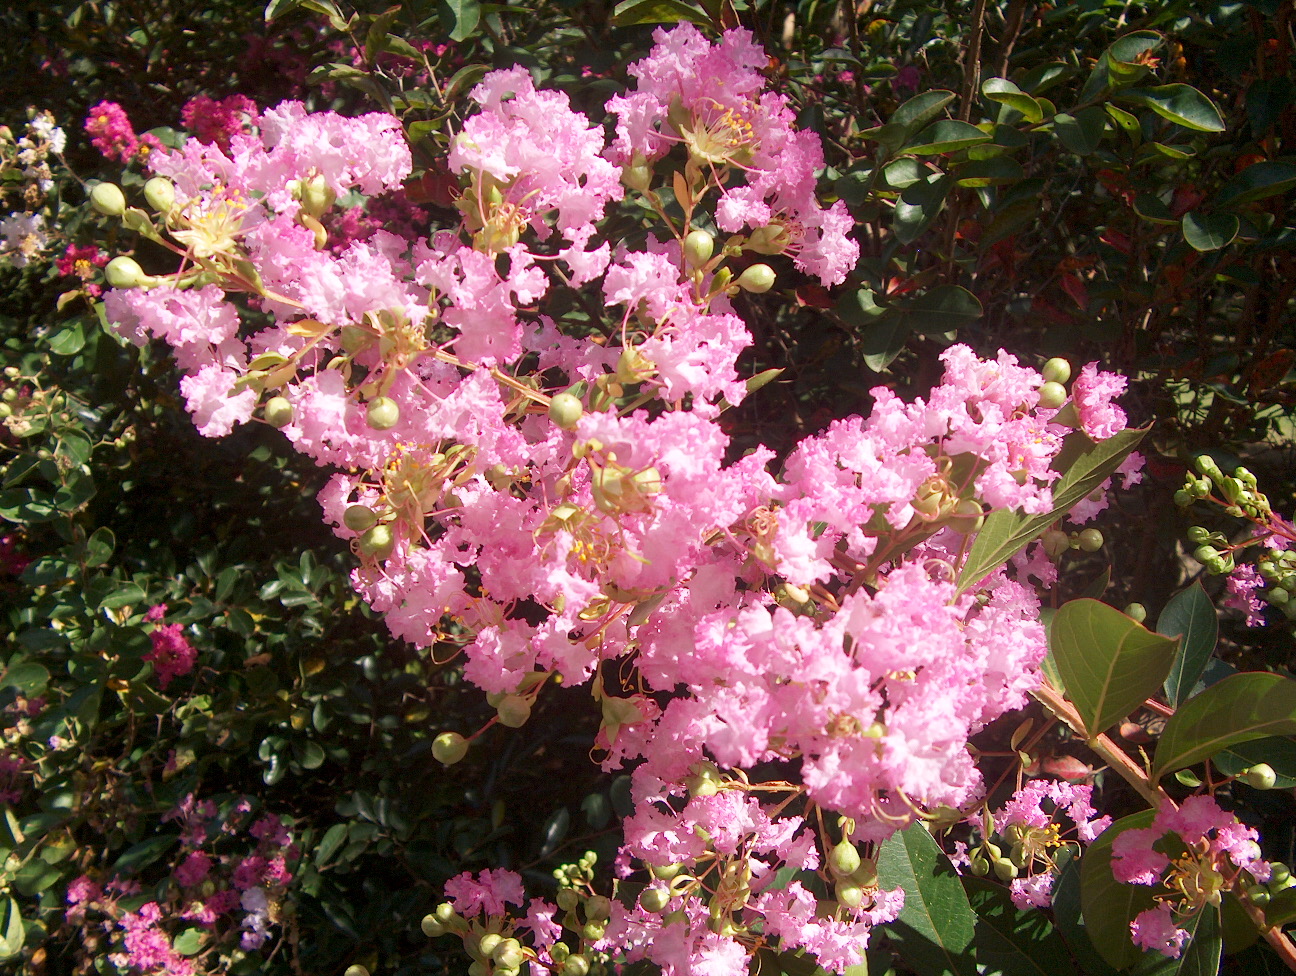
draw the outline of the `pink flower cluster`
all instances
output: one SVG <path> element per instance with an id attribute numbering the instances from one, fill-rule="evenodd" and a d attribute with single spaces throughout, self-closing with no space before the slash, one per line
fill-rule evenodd
<path id="1" fill-rule="evenodd" d="M 182 624 L 157 624 L 149 634 L 152 647 L 143 657 L 144 661 L 151 664 L 158 681 L 158 687 L 164 691 L 173 679 L 191 672 L 195 663 L 197 652 L 184 636 Z M 165 604 L 150 609 L 145 618 L 152 622 L 160 621 L 166 610 Z"/>
<path id="2" fill-rule="evenodd" d="M 605 768 L 632 764 L 636 814 L 627 821 L 625 857 L 653 867 L 682 862 L 744 878 L 719 894 L 678 896 L 685 921 L 667 935 L 655 914 L 614 913 L 607 937 L 680 973 L 687 957 L 715 959 L 710 972 L 744 972 L 750 945 L 708 928 L 709 911 L 748 914 L 837 969 L 851 964 L 870 924 L 899 910 L 895 895 L 871 888 L 859 908 L 820 918 L 806 889 L 767 887 L 777 864 L 816 864 L 815 837 L 796 817 L 768 813 L 747 796 L 746 768 L 781 763 L 801 784 L 780 787 L 854 819 L 858 841 L 880 841 L 926 809 L 975 803 L 982 787 L 967 737 L 1026 699 L 1046 647 L 1035 594 L 999 571 L 963 590 L 953 583 L 981 519 L 995 510 L 1052 511 L 1053 460 L 1072 431 L 1039 405 L 1040 374 L 1005 353 L 986 361 L 959 345 L 944 353 L 945 376 L 926 398 L 906 404 L 881 387 L 871 416 L 846 419 L 798 446 L 777 473 L 766 447 L 735 461 L 717 416 L 748 393 L 736 361 L 751 339 L 731 300 L 740 289 L 767 290 L 775 272 L 753 258 L 783 255 L 827 285 L 842 280 L 858 254 L 844 207 L 819 208 L 813 189 L 823 153 L 812 134 L 796 131 L 783 97 L 763 91 L 763 55 L 746 32 L 730 31 L 714 46 L 682 24 L 633 69 L 639 90 L 608 103 L 619 121 L 613 146 L 558 93 L 538 91 L 523 68 L 488 74 L 472 94 L 479 107 L 454 143 L 448 165 L 462 179 L 461 226 L 407 239 L 383 230 L 346 242 L 330 239 L 328 209 L 344 192 L 376 197 L 401 185 L 412 165 L 396 119 L 378 114 L 349 119 L 287 103 L 261 113 L 254 130 L 231 132 L 227 147 L 194 139 L 151 165 L 175 184 L 175 206 L 159 219 L 184 264 L 154 287 L 109 293 L 107 315 L 131 341 L 167 340 L 184 372 L 181 389 L 201 433 L 217 437 L 258 415 L 281 429 L 296 450 L 340 469 L 319 497 L 325 517 L 361 560 L 352 581 L 396 635 L 424 648 L 447 642 L 462 648 L 464 676 L 499 699 L 501 718 L 518 725 L 550 679 L 588 686 L 604 717 L 599 743 Z M 605 217 L 626 192 L 618 175 L 662 220 L 641 242 L 599 238 Z M 1119 430 L 1118 381 L 1089 367 L 1080 422 L 1104 437 Z M 464 908 L 517 900 L 500 879 L 459 882 L 452 892 Z M 689 204 L 682 224 L 662 210 L 654 169 L 675 167 Z M 234 298 L 245 292 L 275 322 L 248 336 Z M 712 256 L 709 225 L 735 235 Z"/>
<path id="3" fill-rule="evenodd" d="M 1158 811 L 1150 827 L 1126 830 L 1116 837 L 1112 846 L 1112 874 L 1117 881 L 1129 884 L 1166 887 L 1155 908 L 1144 911 L 1131 923 L 1131 935 L 1136 945 L 1177 959 L 1189 933 L 1175 923 L 1208 905 L 1219 905 L 1222 892 L 1233 888 L 1243 871 L 1258 883 L 1268 881 L 1272 869 L 1261 857 L 1257 831 L 1238 822 L 1235 816 L 1222 810 L 1212 797 L 1201 795 L 1189 797 L 1177 809 L 1167 804 Z"/>
<path id="4" fill-rule="evenodd" d="M 85 131 L 91 136 L 91 142 L 106 158 L 126 164 L 137 158 L 147 160 L 157 151 L 165 152 L 160 142 L 152 135 L 137 136 L 124 109 L 118 103 L 104 101 L 91 108 L 84 124 Z"/>

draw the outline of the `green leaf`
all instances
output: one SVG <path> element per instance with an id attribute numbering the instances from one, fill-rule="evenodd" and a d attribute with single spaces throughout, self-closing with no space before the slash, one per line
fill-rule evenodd
<path id="1" fill-rule="evenodd" d="M 985 879 L 968 876 L 962 879 L 971 905 L 977 916 L 975 938 L 977 963 L 980 971 L 1008 976 L 1073 976 L 1075 969 L 1071 962 L 1065 943 L 1044 914 L 1038 911 L 1020 911 L 1012 902 L 1007 888 Z"/>
<path id="2" fill-rule="evenodd" d="M 49 348 L 56 354 L 62 356 L 71 356 L 81 351 L 85 346 L 86 338 L 81 322 L 76 322 L 52 336 L 49 340 Z"/>
<path id="3" fill-rule="evenodd" d="M 958 167 L 954 174 L 957 186 L 974 188 L 1015 183 L 1024 177 L 1024 171 L 1020 163 L 1006 156 L 998 156 L 988 159 L 971 161 Z"/>
<path id="4" fill-rule="evenodd" d="M 1163 887 L 1126 884 L 1116 881 L 1111 872 L 1112 845 L 1116 837 L 1125 830 L 1149 828 L 1156 811 L 1147 810 L 1124 818 L 1113 824 L 1097 838 L 1081 858 L 1081 904 L 1086 932 L 1102 959 L 1116 969 L 1123 970 L 1141 960 L 1142 952 L 1131 940 L 1129 924 L 1139 913 L 1155 906 L 1157 895 L 1166 893 Z"/>
<path id="5" fill-rule="evenodd" d="M 1174 715 L 1167 721 L 1154 755 L 1153 780 L 1159 779 L 1167 773 L 1192 765 L 1237 744 L 1270 736 L 1287 736 L 1296 734 L 1296 680 L 1268 672 L 1250 672 L 1233 675 L 1207 688 L 1200 694 L 1181 704 Z"/>
<path id="6" fill-rule="evenodd" d="M 42 665 L 34 661 L 19 661 L 8 666 L 3 673 L 3 679 L 0 683 L 0 687 L 16 687 L 27 697 L 36 697 L 46 688 L 50 675 L 49 671 Z"/>
<path id="7" fill-rule="evenodd" d="M 1206 252 L 1220 249 L 1231 243 L 1236 237 L 1240 229 L 1240 221 L 1236 215 L 1225 213 L 1206 214 L 1188 213 L 1182 219 L 1181 225 L 1184 238 L 1189 245 L 1199 252 Z"/>
<path id="8" fill-rule="evenodd" d="M 934 174 L 930 165 L 911 157 L 902 157 L 889 162 L 883 167 L 882 174 L 887 186 L 896 190 L 903 190 L 915 184 L 926 181 Z"/>
<path id="9" fill-rule="evenodd" d="M 438 0 L 437 5 L 442 15 L 442 23 L 453 22 L 453 28 L 449 30 L 450 39 L 459 42 L 469 39 L 477 27 L 481 13 L 478 0 Z"/>
<path id="10" fill-rule="evenodd" d="M 1164 685 L 1164 690 L 1170 705 L 1176 707 L 1191 694 L 1214 650 L 1218 639 L 1218 620 L 1214 605 L 1199 581 L 1170 599 L 1157 621 L 1157 632 L 1167 637 L 1181 637 L 1180 648 Z"/>
<path id="11" fill-rule="evenodd" d="M 179 837 L 175 835 L 167 835 L 153 837 L 135 844 L 124 852 L 112 866 L 115 874 L 128 876 L 155 862 L 167 851 L 178 843 Z"/>
<path id="12" fill-rule="evenodd" d="M 911 143 L 903 147 L 904 152 L 916 155 L 933 155 L 951 152 L 989 141 L 989 135 L 970 123 L 957 120 L 944 119 L 934 122 L 916 135 Z"/>
<path id="13" fill-rule="evenodd" d="M 614 7 L 612 18 L 613 26 L 622 27 L 649 24 L 672 24 L 685 21 L 700 25 L 711 25 L 712 19 L 706 11 L 682 0 L 623 0 Z"/>
<path id="14" fill-rule="evenodd" d="M 323 763 L 326 757 L 325 751 L 319 743 L 313 740 L 306 740 L 302 741 L 294 741 L 293 746 L 294 757 L 303 769 L 312 770 L 319 768 Z"/>
<path id="15" fill-rule="evenodd" d="M 1117 976 L 1117 972 L 1104 961 L 1095 948 L 1086 928 L 1081 903 L 1081 887 L 1080 858 L 1067 846 L 1058 851 L 1059 872 L 1053 888 L 1052 909 L 1057 929 L 1085 976 Z"/>
<path id="16" fill-rule="evenodd" d="M 173 941 L 172 947 L 175 952 L 182 956 L 189 957 L 197 954 L 202 950 L 205 940 L 203 931 L 198 928 L 190 927 L 179 933 Z"/>
<path id="17" fill-rule="evenodd" d="M 316 849 L 314 860 L 316 867 L 324 868 L 341 847 L 347 838 L 348 824 L 340 823 L 332 826 L 327 830 Z"/>
<path id="18" fill-rule="evenodd" d="M 539 855 L 544 857 L 553 852 L 567 835 L 571 822 L 571 817 L 567 807 L 560 807 L 552 813 L 546 821 L 542 829 L 542 843 Z"/>
<path id="19" fill-rule="evenodd" d="M 946 856 L 921 823 L 916 823 L 884 841 L 878 852 L 878 880 L 883 889 L 904 888 L 905 894 L 904 907 L 898 919 L 888 925 L 888 931 L 894 938 L 901 956 L 918 972 L 973 976 L 978 970 L 971 953 L 977 920 L 959 877 Z"/>
<path id="20" fill-rule="evenodd" d="M 934 174 L 925 181 L 914 184 L 903 191 L 894 208 L 892 228 L 897 240 L 903 244 L 912 243 L 928 228 L 943 208 L 946 196 L 951 183 L 949 177 L 942 174 Z"/>
<path id="21" fill-rule="evenodd" d="M 1285 790 L 1296 788 L 1296 740 L 1285 737 L 1267 737 L 1231 746 L 1212 757 L 1212 761 L 1218 770 L 1228 776 L 1236 776 L 1255 765 L 1266 763 L 1274 769 L 1276 776 L 1274 789 Z"/>
<path id="22" fill-rule="evenodd" d="M 935 118 L 956 97 L 953 92 L 946 90 L 931 90 L 917 95 L 900 105 L 890 117 L 887 124 L 897 126 L 904 130 L 907 136 L 917 131 Z"/>
<path id="23" fill-rule="evenodd" d="M 1066 693 L 1085 725 L 1084 732 L 1090 737 L 1096 736 L 1133 711 L 1160 688 L 1173 663 L 1178 641 L 1148 631 L 1138 622 L 1112 607 L 1092 599 L 1078 599 L 1064 604 L 1054 616 L 1050 629 L 1050 651 Z"/>
<path id="24" fill-rule="evenodd" d="M 1028 122 L 1035 123 L 1041 122 L 1043 118 L 1043 110 L 1038 100 L 1022 91 L 1016 84 L 1004 78 L 989 78 L 982 84 L 982 92 L 991 101 L 1005 105 L 1023 115 Z"/>
<path id="25" fill-rule="evenodd" d="M 1054 131 L 1065 148 L 1079 155 L 1090 155 L 1098 149 L 1105 133 L 1108 119 L 1106 113 L 1098 106 L 1091 106 L 1081 110 L 1075 115 L 1060 112 L 1053 118 Z"/>
<path id="26" fill-rule="evenodd" d="M 1217 205 L 1242 206 L 1264 198 L 1283 193 L 1296 185 L 1296 164 L 1286 162 L 1262 161 L 1250 166 L 1227 181 L 1220 189 L 1215 200 Z"/>
<path id="27" fill-rule="evenodd" d="M 910 330 L 919 334 L 938 334 L 953 331 L 971 324 L 982 316 L 984 310 L 979 300 L 967 289 L 957 285 L 940 285 L 910 299 L 903 304 L 895 306 L 907 319 Z"/>
<path id="28" fill-rule="evenodd" d="M 904 316 L 893 313 L 888 308 L 888 314 L 869 325 L 861 338 L 861 349 L 865 365 L 875 372 L 883 372 L 903 349 L 911 333 Z"/>
<path id="29" fill-rule="evenodd" d="M 97 603 L 97 607 L 101 609 L 116 609 L 145 601 L 146 595 L 143 590 L 136 584 L 132 582 L 121 582 L 113 580 L 109 580 L 110 587 L 107 592 Z"/>
<path id="30" fill-rule="evenodd" d="M 25 927 L 23 923 L 21 908 L 16 900 L 11 896 L 6 899 L 4 908 L 3 921 L 0 921 L 0 931 L 4 934 L 0 941 L 0 960 L 12 958 L 20 953 L 25 941 Z"/>
<path id="31" fill-rule="evenodd" d="M 1189 933 L 1189 938 L 1178 958 L 1171 958 L 1152 951 L 1144 952 L 1141 961 L 1130 970 L 1132 976 L 1217 976 L 1221 959 L 1222 943 L 1219 907 L 1212 905 L 1207 905 L 1192 916 L 1178 921 L 1179 926 Z"/>
<path id="32" fill-rule="evenodd" d="M 97 567 L 104 565 L 110 560 L 115 548 L 115 536 L 111 529 L 105 526 L 101 526 L 94 531 L 87 540 L 86 566 Z"/>
<path id="33" fill-rule="evenodd" d="M 959 573 L 958 584 L 961 590 L 978 582 L 1033 540 L 1050 524 L 1101 485 L 1139 443 L 1148 428 L 1127 430 L 1096 444 L 1080 431 L 1070 434 L 1052 466 L 1063 474 L 1052 487 L 1054 506 L 1049 513 L 1030 515 L 1000 510 L 987 517 Z"/>
<path id="34" fill-rule="evenodd" d="M 1195 131 L 1212 132 L 1223 132 L 1226 127 L 1218 109 L 1211 100 L 1195 88 L 1185 84 L 1170 84 L 1155 87 L 1127 89 L 1114 94 L 1114 98 L 1149 108 L 1160 116 L 1181 126 Z"/>

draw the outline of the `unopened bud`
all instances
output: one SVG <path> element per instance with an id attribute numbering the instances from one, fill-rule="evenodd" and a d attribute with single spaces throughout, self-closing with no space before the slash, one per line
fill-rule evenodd
<path id="1" fill-rule="evenodd" d="M 1102 534 L 1099 530 L 1090 528 L 1081 531 L 1078 535 L 1077 539 L 1080 549 L 1087 552 L 1097 552 L 1103 547 L 1104 541 Z"/>
<path id="2" fill-rule="evenodd" d="M 736 281 L 738 287 L 750 293 L 759 294 L 767 292 L 772 288 L 776 280 L 776 275 L 772 268 L 765 264 L 756 264 L 745 269 Z"/>
<path id="3" fill-rule="evenodd" d="M 1147 610 L 1141 603 L 1131 603 L 1125 607 L 1124 613 L 1136 621 L 1140 623 L 1144 622 L 1147 617 Z"/>
<path id="4" fill-rule="evenodd" d="M 445 732 L 438 735 L 434 740 L 432 750 L 434 758 L 446 766 L 454 765 L 463 759 L 468 749 L 468 742 L 463 736 L 456 732 Z"/>
<path id="5" fill-rule="evenodd" d="M 583 415 L 584 407 L 580 399 L 571 393 L 563 392 L 552 396 L 548 410 L 549 417 L 557 426 L 565 430 L 573 430 Z"/>
<path id="6" fill-rule="evenodd" d="M 359 550 L 364 555 L 384 560 L 390 554 L 394 547 L 394 536 L 390 527 L 384 524 L 376 524 L 360 536 L 358 543 Z"/>
<path id="7" fill-rule="evenodd" d="M 151 177 L 145 184 L 143 192 L 146 201 L 152 209 L 160 215 L 165 216 L 170 213 L 174 206 L 175 200 L 175 190 L 174 185 L 169 179 L 159 176 Z"/>
<path id="8" fill-rule="evenodd" d="M 1055 357 L 1048 360 L 1041 369 L 1041 375 L 1045 381 L 1060 384 L 1064 384 L 1069 381 L 1072 371 L 1069 361 L 1060 357 Z"/>
<path id="9" fill-rule="evenodd" d="M 858 908 L 863 902 L 865 893 L 861 887 L 851 880 L 836 882 L 834 893 L 837 901 L 844 906 L 850 909 Z"/>
<path id="10" fill-rule="evenodd" d="M 266 402 L 264 409 L 264 418 L 268 424 L 276 428 L 283 428 L 292 422 L 294 417 L 294 410 L 290 401 L 281 396 L 275 396 Z"/>
<path id="11" fill-rule="evenodd" d="M 684 256 L 690 267 L 697 268 L 706 264 L 710 259 L 714 251 L 714 238 L 708 231 L 698 229 L 691 232 L 685 237 L 682 246 Z"/>
<path id="12" fill-rule="evenodd" d="M 1068 399 L 1067 389 L 1060 383 L 1051 381 L 1043 384 L 1040 388 L 1038 405 L 1045 409 L 1056 409 L 1061 407 Z"/>
<path id="13" fill-rule="evenodd" d="M 855 846 L 847 840 L 843 840 L 830 851 L 828 859 L 830 869 L 835 876 L 839 878 L 849 877 L 860 867 L 861 858 Z"/>
<path id="14" fill-rule="evenodd" d="M 377 397 L 369 402 L 366 409 L 366 419 L 369 426 L 376 430 L 389 430 L 399 422 L 400 412 L 399 406 L 396 401 L 388 397 Z"/>
<path id="15" fill-rule="evenodd" d="M 1070 540 L 1066 533 L 1055 529 L 1050 529 L 1043 534 L 1041 541 L 1046 554 L 1052 559 L 1056 559 L 1069 548 Z"/>
<path id="16" fill-rule="evenodd" d="M 145 274 L 140 266 L 133 258 L 126 256 L 118 256 L 110 261 L 104 269 L 105 278 L 111 287 L 124 289 L 137 288 L 149 283 L 153 280 L 151 276 Z"/>
<path id="17" fill-rule="evenodd" d="M 519 728 L 526 724 L 530 717 L 532 708 L 530 701 L 520 696 L 507 694 L 497 707 L 498 718 L 501 724 L 511 728 Z"/>
<path id="18" fill-rule="evenodd" d="M 106 216 L 120 216 L 126 211 L 126 200 L 123 192 L 117 184 L 109 182 L 103 182 L 95 186 L 90 194 L 91 205 L 97 212 Z"/>
<path id="19" fill-rule="evenodd" d="M 377 523 L 378 518 L 376 513 L 366 505 L 356 504 L 348 507 L 345 511 L 343 517 L 343 523 L 349 529 L 358 533 L 366 531 Z"/>
<path id="20" fill-rule="evenodd" d="M 1275 787 L 1277 777 L 1275 771 L 1269 764 L 1263 763 L 1251 767 L 1239 775 L 1238 779 L 1247 785 L 1258 790 L 1269 790 Z"/>
<path id="21" fill-rule="evenodd" d="M 671 898 L 670 892 L 663 888 L 651 887 L 645 889 L 639 896 L 638 903 L 641 909 L 650 914 L 658 914 L 666 908 Z"/>

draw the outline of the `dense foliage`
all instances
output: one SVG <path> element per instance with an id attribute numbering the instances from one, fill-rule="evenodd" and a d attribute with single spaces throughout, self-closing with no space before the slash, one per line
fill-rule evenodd
<path id="1" fill-rule="evenodd" d="M 12 111 L 0 136 L 0 336 L 4 348 L 0 590 L 7 627 L 1 679 L 0 964 L 28 973 L 584 972 L 652 972 L 858 972 L 857 944 L 875 973 L 1263 972 L 1293 965 L 1295 745 L 1292 423 L 1294 190 L 1292 5 L 1269 3 L 816 3 L 654 0 L 334 6 L 329 0 L 145 5 L 114 1 L 17 5 L 0 14 L 11 38 L 0 82 Z M 817 728 L 748 717 L 747 659 L 699 677 L 709 644 L 678 661 L 678 627 L 724 627 L 672 588 L 705 573 L 715 604 L 777 625 L 743 652 L 833 635 L 868 652 L 877 730 L 842 710 Z M 839 742 L 917 742 L 898 704 L 935 686 L 938 673 L 984 694 L 953 748 L 922 767 L 838 756 Z M 917 398 L 962 417 L 961 447 L 896 432 Z M 730 723 L 771 751 L 696 726 L 673 757 L 662 747 L 684 705 L 720 715 Z M 539 339 L 472 310 L 484 275 L 529 328 L 551 315 Z M 442 320 L 414 327 L 391 312 L 380 256 L 397 268 L 403 309 L 440 302 Z M 794 689 L 815 655 L 760 665 L 772 688 Z M 1019 437 L 1043 445 L 1019 478 L 995 450 Z M 224 224 L 232 186 L 258 209 L 257 225 Z M 478 539 L 452 586 L 427 567 Z M 557 548 L 576 567 L 559 583 L 535 579 Z M 887 427 L 876 468 L 860 467 L 859 443 Z M 765 94 L 733 104 L 706 71 Z M 543 650 L 560 629 L 595 659 Z M 391 241 L 431 239 L 403 266 Z M 261 335 L 236 365 L 222 342 Z M 486 657 L 483 632 L 520 642 Z M 462 527 L 484 498 L 494 523 Z M 307 426 L 332 390 L 338 413 Z M 667 43 L 692 70 L 674 79 Z M 1104 491 L 1119 465 L 1129 490 Z"/>

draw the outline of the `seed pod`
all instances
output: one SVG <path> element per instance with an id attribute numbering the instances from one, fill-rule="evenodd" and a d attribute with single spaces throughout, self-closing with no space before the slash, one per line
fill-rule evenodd
<path id="1" fill-rule="evenodd" d="M 990 872 L 990 862 L 984 857 L 978 854 L 972 857 L 970 861 L 970 869 L 973 875 L 979 877 L 984 877 Z"/>
<path id="2" fill-rule="evenodd" d="M 468 742 L 463 736 L 456 732 L 445 732 L 438 735 L 434 740 L 432 750 L 434 758 L 446 766 L 454 765 L 463 759 L 468 749 Z"/>
<path id="3" fill-rule="evenodd" d="M 767 292 L 772 288 L 776 280 L 776 275 L 772 268 L 765 264 L 755 264 L 745 269 L 736 281 L 738 287 L 750 293 L 759 294 Z"/>
<path id="4" fill-rule="evenodd" d="M 650 914 L 658 914 L 666 908 L 671 899 L 671 895 L 666 889 L 655 887 L 650 887 L 643 890 L 639 896 L 638 903 L 641 909 Z"/>
<path id="5" fill-rule="evenodd" d="M 1078 543 L 1081 550 L 1088 552 L 1097 552 L 1103 547 L 1104 539 L 1101 532 L 1097 529 L 1089 528 L 1081 531 L 1078 535 Z"/>
<path id="6" fill-rule="evenodd" d="M 695 268 L 705 265 L 710 259 L 714 251 L 714 238 L 708 231 L 698 229 L 691 232 L 685 237 L 682 247 L 684 256 L 689 266 Z"/>
<path id="7" fill-rule="evenodd" d="M 1239 775 L 1238 779 L 1257 790 L 1268 790 L 1273 789 L 1276 783 L 1276 774 L 1274 770 L 1269 764 L 1263 763 L 1251 767 Z"/>
<path id="8" fill-rule="evenodd" d="M 399 422 L 400 413 L 399 406 L 394 400 L 388 397 L 379 397 L 369 401 L 366 410 L 366 419 L 369 426 L 376 430 L 389 430 Z"/>
<path id="9" fill-rule="evenodd" d="M 90 194 L 91 206 L 99 213 L 106 216 L 120 216 L 126 211 L 126 200 L 123 192 L 117 184 L 110 182 L 104 182 L 96 185 Z"/>
<path id="10" fill-rule="evenodd" d="M 500 942 L 491 953 L 492 960 L 497 966 L 516 971 L 526 959 L 520 943 L 517 939 L 507 938 Z"/>
<path id="11" fill-rule="evenodd" d="M 141 287 L 152 280 L 132 257 L 124 256 L 118 256 L 110 261 L 104 269 L 105 278 L 111 287 L 125 289 Z"/>
<path id="12" fill-rule="evenodd" d="M 1018 869 L 1010 859 L 999 857 L 993 863 L 993 869 L 996 876 L 1001 881 L 1006 883 L 1018 876 Z"/>
<path id="13" fill-rule="evenodd" d="M 1046 554 L 1052 559 L 1058 559 L 1069 547 L 1070 541 L 1066 533 L 1055 529 L 1050 529 L 1043 534 L 1041 541 Z"/>
<path id="14" fill-rule="evenodd" d="M 580 954 L 574 954 L 567 956 L 563 963 L 563 976 L 588 976 L 590 969 L 590 965 L 586 957 Z"/>
<path id="15" fill-rule="evenodd" d="M 363 555 L 380 559 L 384 559 L 393 551 L 395 540 L 391 528 L 384 524 L 376 524 L 359 537 L 358 548 Z"/>
<path id="16" fill-rule="evenodd" d="M 861 858 L 856 847 L 847 840 L 844 839 L 831 850 L 828 857 L 829 867 L 834 876 L 838 878 L 848 878 L 861 866 Z"/>
<path id="17" fill-rule="evenodd" d="M 356 532 L 364 532 L 376 524 L 378 520 L 377 514 L 368 506 L 360 504 L 356 504 L 348 507 L 345 511 L 343 517 L 343 523 L 349 529 Z"/>
<path id="18" fill-rule="evenodd" d="M 1039 389 L 1039 407 L 1046 409 L 1058 409 L 1068 400 L 1068 394 L 1066 388 L 1059 382 L 1046 382 Z"/>
<path id="19" fill-rule="evenodd" d="M 579 899 L 578 893 L 574 889 L 568 888 L 560 888 L 557 893 L 556 898 L 557 903 L 560 909 L 564 911 L 570 911 L 574 909 L 578 903 Z"/>
<path id="20" fill-rule="evenodd" d="M 1144 622 L 1147 617 L 1147 611 L 1144 605 L 1140 603 L 1131 603 L 1125 607 L 1124 613 L 1136 621 L 1140 623 Z"/>
<path id="21" fill-rule="evenodd" d="M 283 428 L 292 422 L 294 417 L 294 410 L 292 404 L 285 398 L 281 396 L 275 396 L 266 402 L 264 409 L 264 417 L 267 423 L 276 428 Z"/>
<path id="22" fill-rule="evenodd" d="M 506 695 L 497 707 L 498 718 L 501 724 L 511 728 L 519 728 L 528 722 L 532 710 L 531 703 L 526 699 L 516 695 Z"/>
<path id="23" fill-rule="evenodd" d="M 835 886 L 834 893 L 838 902 L 848 908 L 853 909 L 858 908 L 863 902 L 865 893 L 861 887 L 852 881 L 838 881 Z"/>

